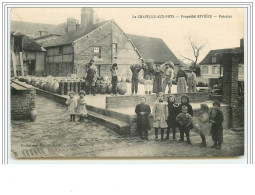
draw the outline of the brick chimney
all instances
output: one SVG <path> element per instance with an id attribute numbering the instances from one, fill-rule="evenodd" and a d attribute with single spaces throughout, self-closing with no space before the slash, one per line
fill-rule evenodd
<path id="1" fill-rule="evenodd" d="M 94 12 L 92 8 L 81 8 L 81 28 L 85 28 L 93 24 L 93 18 Z"/>
<path id="2" fill-rule="evenodd" d="M 244 39 L 242 37 L 240 40 L 240 49 L 242 49 L 243 51 L 244 47 Z"/>
<path id="3" fill-rule="evenodd" d="M 67 18 L 67 32 L 68 32 L 76 30 L 76 26 L 77 20 L 74 18 Z"/>

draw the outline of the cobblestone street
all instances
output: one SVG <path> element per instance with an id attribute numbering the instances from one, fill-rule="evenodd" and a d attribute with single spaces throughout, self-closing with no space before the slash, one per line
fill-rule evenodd
<path id="1" fill-rule="evenodd" d="M 105 157 L 122 158 L 129 157 L 133 158 L 160 157 L 205 157 L 238 156 L 243 155 L 244 151 L 244 136 L 243 132 L 236 132 L 229 130 L 224 130 L 224 143 L 221 150 L 216 150 L 209 147 L 212 143 L 211 138 L 208 138 L 208 148 L 200 148 L 199 144 L 201 141 L 198 135 L 191 133 L 191 138 L 193 145 L 191 146 L 186 143 L 181 143 L 170 141 L 164 142 L 154 141 L 153 130 L 150 133 L 150 141 L 143 141 L 136 137 L 124 137 L 117 134 L 110 129 L 86 119 L 84 123 L 74 122 L 69 122 L 69 117 L 66 107 L 60 104 L 43 97 L 36 96 L 36 107 L 38 114 L 36 122 L 24 121 L 11 121 L 11 149 L 12 157 L 17 159 L 26 158 L 90 158 Z"/>

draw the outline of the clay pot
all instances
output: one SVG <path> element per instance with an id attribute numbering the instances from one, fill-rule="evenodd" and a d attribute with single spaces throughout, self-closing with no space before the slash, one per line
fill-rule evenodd
<path id="1" fill-rule="evenodd" d="M 102 79 L 103 81 L 107 81 L 109 78 L 107 76 L 103 76 Z"/>
<path id="2" fill-rule="evenodd" d="M 45 90 L 46 90 L 46 83 L 44 81 L 42 84 L 42 89 Z"/>
<path id="3" fill-rule="evenodd" d="M 108 84 L 107 87 L 107 94 L 111 94 L 112 90 L 112 84 Z"/>
<path id="4" fill-rule="evenodd" d="M 122 77 L 121 78 L 121 82 L 126 82 L 126 77 L 124 76 Z"/>
<path id="5" fill-rule="evenodd" d="M 101 83 L 100 88 L 100 92 L 101 94 L 105 94 L 107 89 L 107 87 L 106 83 Z"/>
<path id="6" fill-rule="evenodd" d="M 120 95 L 124 95 L 125 94 L 127 90 L 127 86 L 126 82 L 121 82 L 117 87 L 117 89 Z"/>
<path id="7" fill-rule="evenodd" d="M 33 123 L 36 119 L 38 114 L 36 110 L 34 109 L 36 108 L 32 108 L 31 112 L 30 113 L 30 118 L 32 122 L 33 120 Z"/>
<path id="8" fill-rule="evenodd" d="M 126 79 L 127 84 L 128 83 L 131 83 L 131 77 L 129 75 Z"/>
<path id="9" fill-rule="evenodd" d="M 51 86 L 51 91 L 54 93 L 58 93 L 59 91 L 59 83 L 55 80 L 53 83 L 52 88 Z"/>
<path id="10" fill-rule="evenodd" d="M 31 85 L 34 86 L 35 86 L 35 84 L 36 80 L 34 79 L 31 80 Z"/>
<path id="11" fill-rule="evenodd" d="M 36 80 L 34 86 L 38 88 L 40 83 L 40 81 L 38 80 Z"/>
<path id="12" fill-rule="evenodd" d="M 31 84 L 31 78 L 29 77 L 27 77 L 26 82 L 27 84 Z"/>

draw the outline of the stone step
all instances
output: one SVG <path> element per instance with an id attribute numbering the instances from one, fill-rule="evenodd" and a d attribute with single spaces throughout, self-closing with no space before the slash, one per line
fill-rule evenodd
<path id="1" fill-rule="evenodd" d="M 127 123 L 104 115 L 94 112 L 88 110 L 88 118 L 93 121 L 100 124 L 113 130 L 117 133 L 121 135 L 125 135 L 130 134 L 130 124 Z"/>

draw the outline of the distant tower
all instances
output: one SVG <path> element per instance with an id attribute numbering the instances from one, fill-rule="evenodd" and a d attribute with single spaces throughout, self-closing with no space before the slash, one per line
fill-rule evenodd
<path id="1" fill-rule="evenodd" d="M 85 28 L 92 24 L 93 24 L 93 16 L 94 12 L 92 8 L 81 8 L 81 28 Z"/>

